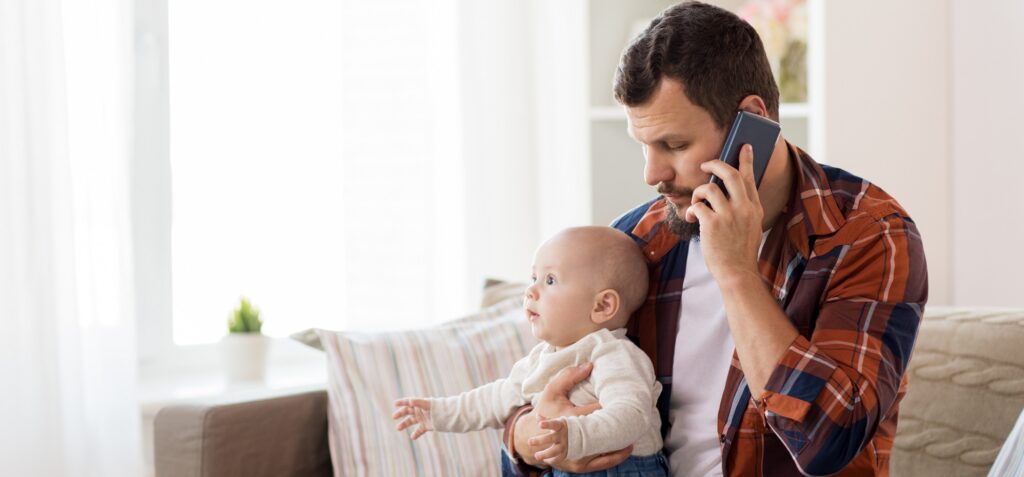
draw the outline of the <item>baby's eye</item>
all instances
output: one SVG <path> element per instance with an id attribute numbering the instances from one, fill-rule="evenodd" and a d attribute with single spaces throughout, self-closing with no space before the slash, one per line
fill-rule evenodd
<path id="1" fill-rule="evenodd" d="M 553 285 L 555 281 L 553 275 L 548 275 L 546 278 L 546 284 L 549 285 Z"/>

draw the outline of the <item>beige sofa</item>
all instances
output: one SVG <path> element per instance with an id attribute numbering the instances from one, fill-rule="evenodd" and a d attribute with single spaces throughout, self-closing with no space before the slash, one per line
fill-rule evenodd
<path id="1" fill-rule="evenodd" d="M 891 474 L 896 477 L 951 475 L 962 476 L 985 475 L 1024 405 L 1024 310 L 931 307 L 927 311 L 910 366 L 910 388 L 902 406 L 898 433 L 892 456 Z M 157 477 L 266 476 L 331 476 L 331 466 L 327 443 L 326 391 L 312 391 L 270 399 L 226 403 L 178 405 L 163 408 L 154 421 L 155 468 Z"/>

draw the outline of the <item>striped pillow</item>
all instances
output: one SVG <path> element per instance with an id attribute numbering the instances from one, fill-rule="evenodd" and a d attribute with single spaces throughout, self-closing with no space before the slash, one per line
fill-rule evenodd
<path id="1" fill-rule="evenodd" d="M 427 329 L 382 333 L 316 331 L 328 356 L 328 398 L 329 446 L 336 476 L 365 475 L 419 475 L 472 476 L 500 474 L 500 430 L 487 430 L 463 434 L 430 432 L 416 441 L 411 440 L 406 432 L 397 432 L 391 417 L 394 399 L 406 396 L 445 396 L 454 395 L 506 376 L 515 362 L 525 356 L 537 342 L 523 317 L 522 300 L 521 296 L 502 302 L 467 317 Z"/>

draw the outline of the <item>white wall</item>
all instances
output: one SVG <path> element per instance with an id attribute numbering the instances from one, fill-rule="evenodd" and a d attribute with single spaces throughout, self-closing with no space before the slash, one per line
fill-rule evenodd
<path id="1" fill-rule="evenodd" d="M 1024 279 L 1020 276 L 1024 267 L 1024 201 L 1020 196 L 1024 174 L 1024 155 L 1019 144 L 1021 138 L 1024 78 L 1024 3 L 1011 0 L 976 2 L 951 0 L 952 87 L 952 199 L 953 301 L 964 305 L 1024 306 Z"/>
<path id="2" fill-rule="evenodd" d="M 905 208 L 917 224 L 922 235 L 929 268 L 929 305 L 951 304 L 951 218 L 950 123 L 949 36 L 947 3 L 924 0 L 900 1 L 866 0 L 857 2 L 825 2 L 824 95 L 824 152 L 819 159 L 868 179 L 894 196 Z"/>

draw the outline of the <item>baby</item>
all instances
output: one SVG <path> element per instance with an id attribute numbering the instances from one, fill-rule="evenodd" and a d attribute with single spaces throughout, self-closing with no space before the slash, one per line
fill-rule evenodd
<path id="1" fill-rule="evenodd" d="M 542 449 L 534 457 L 549 464 L 619 450 L 633 444 L 632 455 L 607 475 L 615 475 L 615 469 L 641 471 L 643 475 L 667 475 L 667 462 L 661 453 L 660 417 L 655 405 L 661 390 L 649 358 L 625 336 L 628 318 L 646 299 L 648 288 L 648 269 L 639 247 L 625 234 L 610 227 L 575 227 L 561 232 L 543 243 L 534 256 L 532 284 L 526 291 L 524 306 L 533 334 L 542 341 L 526 357 L 515 363 L 508 377 L 452 397 L 438 398 L 405 398 L 397 400 L 393 419 L 402 419 L 396 427 L 400 431 L 418 424 L 411 436 L 415 440 L 429 430 L 459 432 L 501 427 L 514 410 L 528 403 L 535 404 L 547 382 L 562 369 L 588 362 L 594 364 L 590 377 L 575 387 L 569 398 L 577 407 L 598 402 L 602 408 L 588 415 L 547 418 L 541 415 L 539 427 L 549 431 L 530 442 Z"/>

